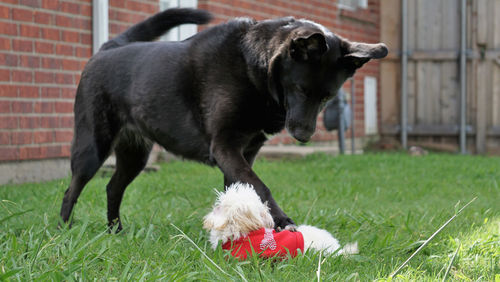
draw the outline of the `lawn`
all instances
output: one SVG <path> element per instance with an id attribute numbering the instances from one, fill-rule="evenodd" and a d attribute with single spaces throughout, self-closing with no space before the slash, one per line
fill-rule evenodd
<path id="1" fill-rule="evenodd" d="M 190 162 L 176 161 L 162 164 L 159 172 L 142 174 L 128 187 L 121 209 L 125 230 L 118 234 L 107 234 L 106 225 L 105 186 L 110 176 L 95 177 L 83 192 L 75 209 L 74 224 L 71 229 L 57 229 L 60 203 L 70 178 L 43 183 L 0 186 L 0 281 L 6 278 L 15 281 L 40 280 L 188 280 L 317 281 L 318 264 L 321 263 L 320 279 L 324 281 L 384 280 L 459 208 L 473 198 L 478 198 L 440 233 L 397 275 L 396 280 L 441 280 L 457 247 L 458 251 L 447 279 L 500 281 L 500 159 L 474 156 L 434 155 L 411 157 L 404 154 L 366 154 L 368 155 L 334 157 L 323 155 L 314 155 L 302 159 L 276 161 L 258 160 L 254 168 L 269 187 L 278 203 L 298 224 L 312 224 L 331 232 L 343 243 L 358 241 L 361 254 L 348 257 L 323 257 L 318 253 L 308 252 L 294 259 L 279 261 L 254 259 L 242 262 L 229 258 L 220 248 L 214 251 L 209 246 L 206 233 L 202 228 L 202 218 L 209 210 L 215 198 L 214 188 L 222 188 L 222 175 L 217 169 Z"/>

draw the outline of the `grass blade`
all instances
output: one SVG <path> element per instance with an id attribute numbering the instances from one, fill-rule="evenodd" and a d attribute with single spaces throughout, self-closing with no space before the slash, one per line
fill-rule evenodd
<path id="1" fill-rule="evenodd" d="M 442 281 L 444 282 L 446 279 L 449 272 L 450 271 L 454 261 L 456 257 L 461 246 L 460 243 L 456 250 L 450 261 L 449 266 L 448 266 L 446 271 L 445 273 Z"/>
<path id="2" fill-rule="evenodd" d="M 178 227 L 171 223 L 171 224 L 175 229 L 181 233 L 182 237 L 186 239 L 187 240 L 199 250 L 202 255 L 206 258 L 220 271 L 224 274 L 228 276 L 231 276 L 226 272 L 211 259 L 200 247 L 190 238 L 181 230 Z"/>
<path id="3" fill-rule="evenodd" d="M 33 209 L 29 209 L 31 210 L 27 210 L 19 212 L 14 213 L 1 219 L 0 220 L 0 224 L 1 224 L 6 221 L 13 217 L 21 215 L 26 213 L 29 212 L 33 211 Z"/>
<path id="4" fill-rule="evenodd" d="M 463 207 L 459 210 L 447 221 L 436 231 L 412 254 L 406 261 L 393 272 L 390 276 L 390 278 L 392 278 L 399 273 L 400 270 L 415 256 L 436 236 L 438 234 L 452 221 L 467 207 L 478 198 L 476 197 L 475 197 Z"/>
<path id="5" fill-rule="evenodd" d="M 322 252 L 320 251 L 318 262 L 318 267 L 316 273 L 317 277 L 317 281 L 320 282 L 321 280 L 320 276 L 321 274 L 321 262 L 322 264 L 321 260 Z"/>

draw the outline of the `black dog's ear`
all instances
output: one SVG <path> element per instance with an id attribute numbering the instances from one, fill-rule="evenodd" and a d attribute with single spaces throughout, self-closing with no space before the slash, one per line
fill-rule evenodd
<path id="1" fill-rule="evenodd" d="M 341 40 L 341 47 L 342 57 L 340 58 L 341 62 L 345 64 L 349 67 L 356 69 L 360 67 L 371 59 L 380 59 L 386 57 L 388 53 L 388 50 L 385 44 L 381 43 L 375 44 L 371 44 L 354 42 L 350 42 L 346 40 Z"/>
<path id="2" fill-rule="evenodd" d="M 306 37 L 299 37 L 292 39 L 289 49 L 290 55 L 294 60 L 299 61 L 315 60 L 319 60 L 324 53 L 328 51 L 328 46 L 324 35 L 320 33 L 314 33 Z"/>
<path id="3" fill-rule="evenodd" d="M 280 52 L 277 52 L 271 59 L 269 64 L 268 71 L 268 88 L 269 92 L 274 100 L 279 104 L 282 105 L 283 103 L 282 91 L 280 80 L 279 82 L 280 76 L 280 72 L 281 56 Z"/>

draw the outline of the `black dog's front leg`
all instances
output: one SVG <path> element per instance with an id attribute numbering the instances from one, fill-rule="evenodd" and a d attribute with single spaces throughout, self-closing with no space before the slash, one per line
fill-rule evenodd
<path id="1" fill-rule="evenodd" d="M 269 189 L 258 177 L 238 149 L 230 148 L 225 144 L 213 142 L 211 148 L 212 155 L 216 161 L 217 164 L 224 174 L 225 180 L 225 185 L 238 182 L 248 183 L 252 185 L 261 199 L 262 202 L 267 202 L 268 205 L 275 224 L 275 229 L 279 230 L 286 229 L 295 231 L 296 227 L 294 222 L 284 213 L 273 198 Z"/>

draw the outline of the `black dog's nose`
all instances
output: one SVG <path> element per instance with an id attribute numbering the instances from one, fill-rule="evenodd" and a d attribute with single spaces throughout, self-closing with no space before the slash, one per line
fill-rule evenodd
<path id="1" fill-rule="evenodd" d="M 303 143 L 305 143 L 309 141 L 315 130 L 315 129 L 309 126 L 294 125 L 290 125 L 288 129 L 289 133 L 297 140 Z"/>

